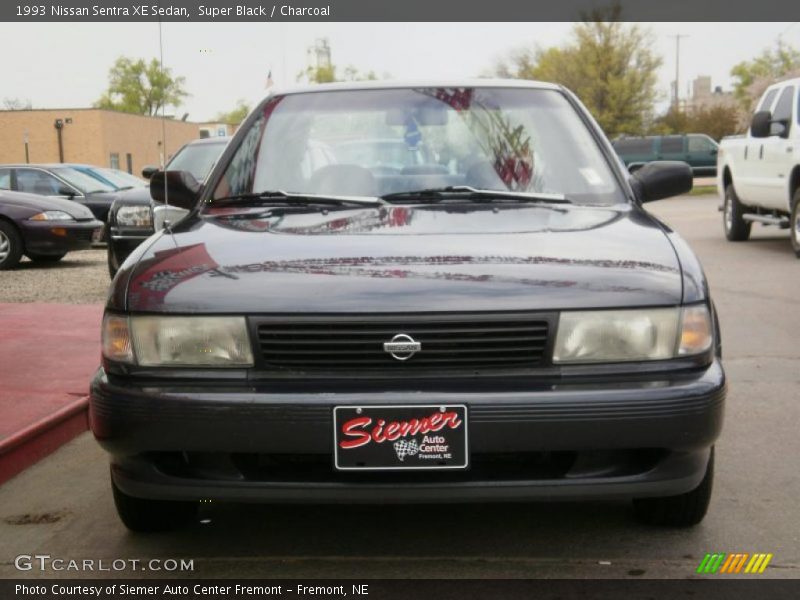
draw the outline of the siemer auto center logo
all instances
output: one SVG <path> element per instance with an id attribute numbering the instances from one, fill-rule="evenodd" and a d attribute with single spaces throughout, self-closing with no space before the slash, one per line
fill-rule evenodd
<path id="1" fill-rule="evenodd" d="M 760 574 L 764 572 L 773 557 L 772 553 L 707 553 L 695 571 L 699 574 Z"/>

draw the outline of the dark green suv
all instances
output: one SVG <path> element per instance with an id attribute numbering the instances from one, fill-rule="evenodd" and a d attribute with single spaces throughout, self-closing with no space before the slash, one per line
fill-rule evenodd
<path id="1" fill-rule="evenodd" d="M 687 134 L 679 135 L 628 137 L 618 138 L 611 143 L 630 172 L 634 172 L 649 162 L 662 160 L 675 161 L 683 161 L 690 165 L 695 175 L 715 176 L 718 150 L 718 143 L 706 134 Z"/>

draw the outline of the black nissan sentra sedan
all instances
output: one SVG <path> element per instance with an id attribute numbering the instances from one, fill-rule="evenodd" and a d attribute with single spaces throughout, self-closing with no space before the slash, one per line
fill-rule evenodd
<path id="1" fill-rule="evenodd" d="M 152 175 L 153 200 L 191 209 L 188 217 L 137 247 L 112 284 L 103 324 L 103 363 L 91 385 L 91 428 L 111 457 L 112 488 L 119 516 L 131 530 L 159 530 L 190 522 L 201 500 L 296 503 L 524 501 L 598 497 L 632 498 L 636 515 L 646 523 L 691 526 L 704 517 L 711 497 L 715 441 L 721 429 L 726 388 L 716 314 L 701 267 L 685 241 L 642 208 L 642 203 L 688 192 L 693 180 L 685 163 L 651 163 L 629 177 L 597 124 L 573 94 L 553 84 L 483 80 L 437 84 L 332 84 L 271 94 L 251 113 L 219 159 L 202 189 L 189 173 L 174 171 Z M 326 149 L 369 139 L 401 141 L 411 156 L 425 149 L 426 160 L 396 160 L 387 165 L 364 151 L 343 162 Z"/>
<path id="2" fill-rule="evenodd" d="M 31 194 L 8 191 L 5 187 L 7 183 L 0 169 L 0 270 L 12 269 L 19 263 L 23 255 L 38 263 L 55 263 L 62 259 L 68 252 L 90 248 L 92 239 L 97 232 L 102 230 L 103 224 L 94 218 L 89 209 L 77 203 L 57 198 L 47 198 Z"/>

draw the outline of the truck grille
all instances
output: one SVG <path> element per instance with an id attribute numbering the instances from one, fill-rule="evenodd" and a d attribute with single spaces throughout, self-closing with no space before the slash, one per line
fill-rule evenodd
<path id="1" fill-rule="evenodd" d="M 395 373 L 411 370 L 486 369 L 532 368 L 543 364 L 547 352 L 551 318 L 543 315 L 484 315 L 469 314 L 441 316 L 396 315 L 333 317 L 290 317 L 259 319 L 256 326 L 258 343 L 265 368 L 277 367 L 295 370 L 388 370 Z M 384 344 L 399 334 L 405 334 L 421 344 L 421 349 L 407 360 L 397 360 L 384 350 Z"/>

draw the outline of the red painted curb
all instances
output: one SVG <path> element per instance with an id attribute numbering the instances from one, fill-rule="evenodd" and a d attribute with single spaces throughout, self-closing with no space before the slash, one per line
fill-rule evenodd
<path id="1" fill-rule="evenodd" d="M 89 399 L 87 395 L 79 399 L 0 441 L 0 485 L 53 452 L 61 446 L 88 429 L 88 407 Z"/>

